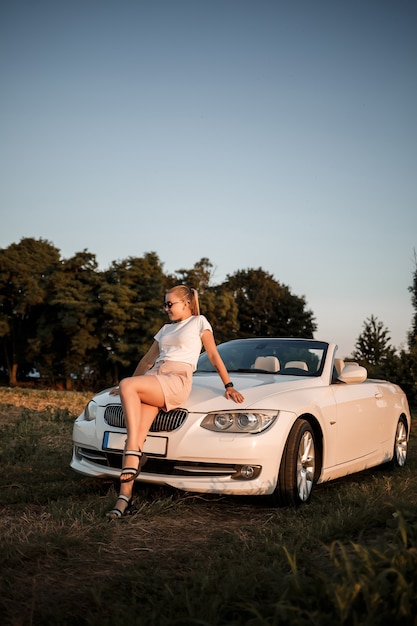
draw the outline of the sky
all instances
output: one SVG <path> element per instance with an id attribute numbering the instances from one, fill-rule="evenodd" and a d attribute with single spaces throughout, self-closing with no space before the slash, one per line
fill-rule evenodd
<path id="1" fill-rule="evenodd" d="M 392 347 L 405 348 L 414 313 L 409 290 L 416 265 L 417 227 L 417 1 L 404 0 L 0 0 L 0 249 L 27 237 L 51 241 L 66 259 L 87 248 L 103 270 L 113 262 L 155 251 L 167 273 L 190 268 L 205 256 L 213 265 L 212 285 L 241 270 L 262 268 L 297 296 L 303 296 L 317 323 L 315 338 L 338 343 L 341 357 L 350 355 L 367 319 L 373 314 L 389 330 Z"/>

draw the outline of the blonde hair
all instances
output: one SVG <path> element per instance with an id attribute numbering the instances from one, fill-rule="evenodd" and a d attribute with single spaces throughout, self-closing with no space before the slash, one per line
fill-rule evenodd
<path id="1" fill-rule="evenodd" d="M 182 301 L 186 301 L 190 306 L 191 311 L 192 315 L 199 315 L 200 313 L 198 293 L 196 289 L 183 285 L 179 285 L 169 289 L 168 293 L 172 293 Z"/>

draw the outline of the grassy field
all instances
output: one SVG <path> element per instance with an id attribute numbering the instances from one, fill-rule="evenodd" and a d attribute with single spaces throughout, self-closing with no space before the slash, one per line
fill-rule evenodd
<path id="1" fill-rule="evenodd" d="M 104 514 L 113 505 L 116 492 L 113 482 L 87 479 L 70 471 L 72 423 L 90 394 L 0 388 L 0 507 L 1 567 L 0 614 L 2 624 L 15 626 L 36 625 L 220 626 L 343 625 L 417 625 L 417 433 L 412 433 L 407 467 L 398 471 L 382 467 L 316 488 L 311 504 L 297 509 L 274 509 L 259 499 L 199 496 L 151 486 L 141 486 L 137 489 L 139 512 L 136 516 L 108 524 Z"/>

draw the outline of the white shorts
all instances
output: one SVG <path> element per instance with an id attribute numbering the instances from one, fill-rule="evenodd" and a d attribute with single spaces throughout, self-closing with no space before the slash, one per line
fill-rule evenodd
<path id="1" fill-rule="evenodd" d="M 191 365 L 186 363 L 171 361 L 162 361 L 153 366 L 145 375 L 152 375 L 156 377 L 161 386 L 163 392 L 165 403 L 165 407 L 160 407 L 167 411 L 181 406 L 186 400 L 191 392 L 193 371 Z"/>

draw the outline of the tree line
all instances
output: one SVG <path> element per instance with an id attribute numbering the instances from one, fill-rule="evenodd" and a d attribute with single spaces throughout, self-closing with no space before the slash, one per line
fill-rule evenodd
<path id="1" fill-rule="evenodd" d="M 131 374 L 139 359 L 149 347 L 156 332 L 167 320 L 162 304 L 166 291 L 179 282 L 198 289 L 202 311 L 214 323 L 216 340 L 220 342 L 234 337 L 273 336 L 313 337 L 316 326 L 312 312 L 306 309 L 305 299 L 294 294 L 261 268 L 237 271 L 218 286 L 211 286 L 212 264 L 204 257 L 190 269 L 180 269 L 173 274 L 164 273 L 162 264 L 155 252 L 114 262 L 107 270 L 100 271 L 94 254 L 85 250 L 68 259 L 62 259 L 59 250 L 51 243 L 42 239 L 25 238 L 0 251 L 0 373 L 7 384 L 14 385 L 26 379 L 35 370 L 46 384 L 67 388 L 97 388 L 118 382 L 122 377 Z"/>
<path id="2" fill-rule="evenodd" d="M 208 258 L 202 258 L 190 269 L 180 269 L 171 274 L 164 272 L 163 265 L 155 252 L 112 262 L 108 270 L 99 270 L 95 255 L 85 250 L 68 259 L 61 258 L 60 252 L 52 243 L 42 239 L 26 238 L 0 250 L 0 379 L 10 385 L 20 384 L 36 373 L 44 385 L 69 389 L 96 389 L 108 386 L 131 374 L 139 359 L 148 349 L 156 332 L 168 320 L 162 306 L 165 293 L 176 284 L 186 284 L 198 290 L 202 312 L 214 323 L 216 342 L 220 342 L 239 337 L 271 336 L 312 338 L 317 327 L 312 311 L 307 309 L 305 297 L 296 295 L 262 268 L 241 270 L 227 276 L 224 282 L 215 286 L 211 284 L 213 267 Z M 396 351 L 390 344 L 389 332 L 373 314 L 366 320 L 352 356 L 367 367 L 370 376 L 384 377 L 402 385 L 412 405 L 417 404 L 417 262 L 410 288 L 415 313 L 408 339 L 408 350 Z"/>

